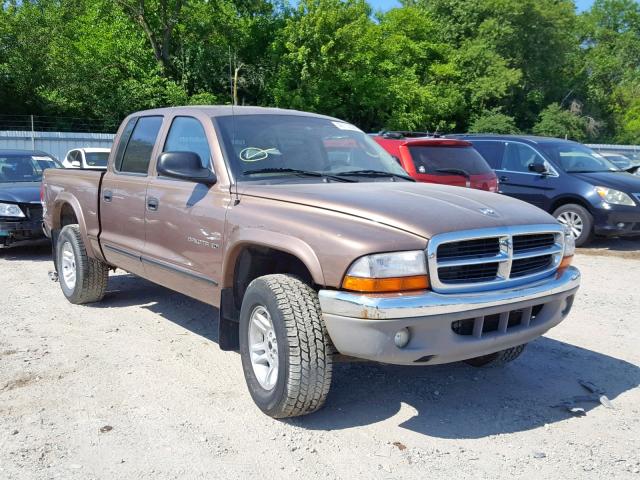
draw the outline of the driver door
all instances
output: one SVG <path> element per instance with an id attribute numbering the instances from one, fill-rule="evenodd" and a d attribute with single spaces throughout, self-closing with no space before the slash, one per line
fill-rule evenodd
<path id="1" fill-rule="evenodd" d="M 558 175 L 548 162 L 535 150 L 525 143 L 504 141 L 504 152 L 501 167 L 497 172 L 499 180 L 499 188 L 501 193 L 517 198 L 544 209 L 548 207 L 554 191 L 557 187 Z M 547 173 L 543 174 L 532 172 L 529 166 L 535 163 L 544 163 L 547 168 Z"/>

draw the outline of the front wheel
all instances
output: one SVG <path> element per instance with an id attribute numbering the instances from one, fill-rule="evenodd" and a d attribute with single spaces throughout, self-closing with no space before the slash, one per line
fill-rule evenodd
<path id="1" fill-rule="evenodd" d="M 284 418 L 312 413 L 323 406 L 330 388 L 332 371 L 332 355 L 331 344 L 321 314 L 317 293 L 309 286 L 298 279 L 288 275 L 276 274 L 263 276 L 251 282 L 244 295 L 240 316 L 240 353 L 247 386 L 254 401 L 263 412 L 274 418 Z"/>
<path id="2" fill-rule="evenodd" d="M 78 225 L 74 224 L 65 226 L 61 231 L 56 246 L 56 263 L 58 271 L 58 278 L 64 295 L 71 303 L 82 304 L 100 301 L 106 292 L 109 269 L 106 264 L 87 255 L 86 250 Z"/>
<path id="3" fill-rule="evenodd" d="M 571 233 L 574 238 L 576 246 L 581 246 L 585 244 L 591 239 L 593 231 L 593 217 L 585 208 L 577 204 L 567 204 L 560 207 L 553 212 L 553 216 L 562 224 L 569 227 Z"/>

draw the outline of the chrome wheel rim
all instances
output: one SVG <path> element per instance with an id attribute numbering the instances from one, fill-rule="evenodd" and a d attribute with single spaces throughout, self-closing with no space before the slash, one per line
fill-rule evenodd
<path id="1" fill-rule="evenodd" d="M 584 228 L 584 224 L 582 219 L 579 214 L 573 211 L 567 211 L 558 215 L 557 219 L 560 223 L 569 227 L 572 235 L 576 240 L 582 233 Z"/>
<path id="2" fill-rule="evenodd" d="M 268 390 L 273 389 L 277 383 L 279 362 L 278 355 L 277 339 L 272 320 L 268 311 L 264 306 L 259 305 L 252 311 L 249 322 L 248 341 L 249 339 L 249 350 L 252 368 L 256 378 L 263 389 Z"/>
<path id="3" fill-rule="evenodd" d="M 71 290 L 75 289 L 76 279 L 76 269 L 75 256 L 71 245 L 69 242 L 65 242 L 62 247 L 62 256 L 61 261 L 62 275 L 66 286 Z"/>

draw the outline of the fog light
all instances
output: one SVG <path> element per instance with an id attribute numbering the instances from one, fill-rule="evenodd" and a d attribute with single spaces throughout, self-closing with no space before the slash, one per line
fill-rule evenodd
<path id="1" fill-rule="evenodd" d="M 621 229 L 625 227 L 625 223 L 621 222 L 619 222 L 618 224 L 617 222 L 617 226 L 620 230 Z"/>
<path id="2" fill-rule="evenodd" d="M 394 337 L 394 341 L 397 347 L 400 348 L 404 348 L 408 343 L 410 339 L 410 333 L 408 328 L 404 328 L 397 331 Z"/>

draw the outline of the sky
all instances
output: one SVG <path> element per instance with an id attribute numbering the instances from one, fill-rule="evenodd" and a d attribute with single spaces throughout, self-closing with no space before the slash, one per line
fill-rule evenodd
<path id="1" fill-rule="evenodd" d="M 399 6 L 400 4 L 398 0 L 369 0 L 369 3 L 377 10 L 381 10 L 385 11 L 391 8 Z M 593 4 L 593 0 L 575 0 L 576 5 L 579 12 L 586 10 Z"/>

